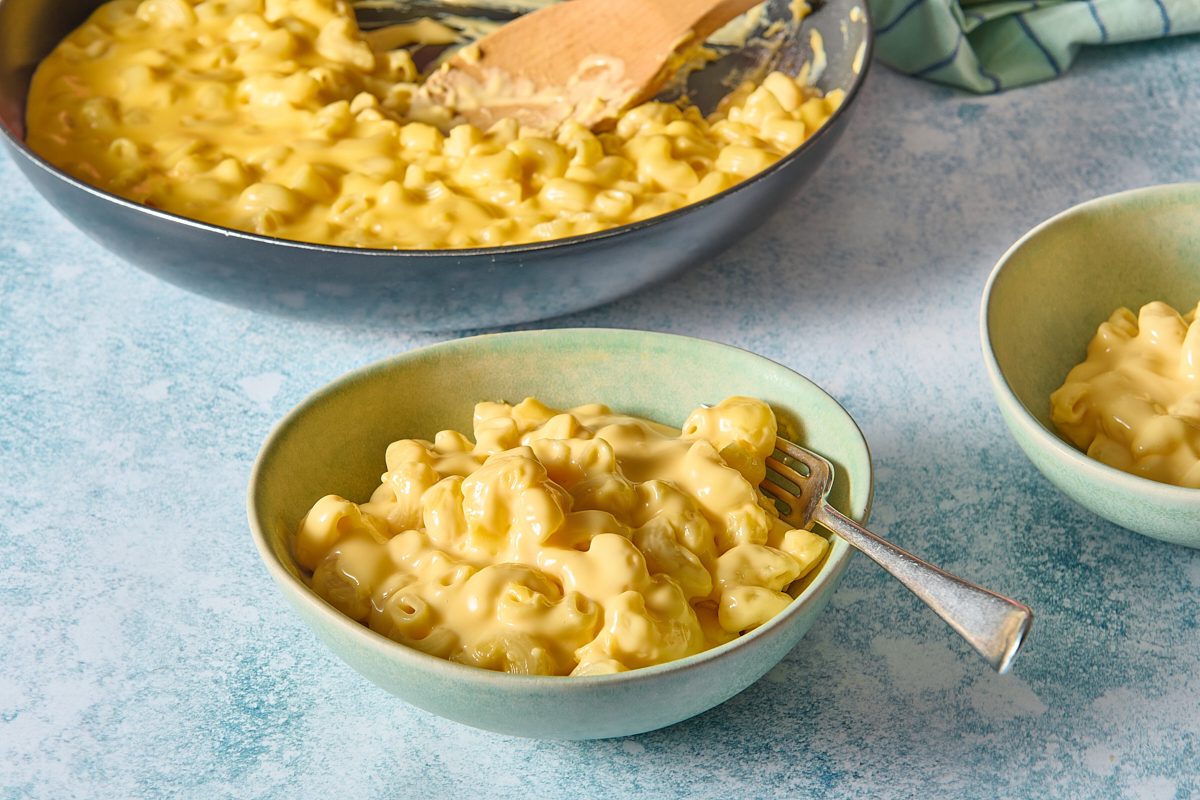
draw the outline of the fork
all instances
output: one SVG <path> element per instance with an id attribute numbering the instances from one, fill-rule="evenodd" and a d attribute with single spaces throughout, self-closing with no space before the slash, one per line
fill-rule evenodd
<path id="1" fill-rule="evenodd" d="M 768 475 L 761 488 L 785 504 L 788 510 L 780 509 L 782 519 L 798 528 L 809 529 L 815 521 L 868 556 L 902 583 L 946 622 L 1000 674 L 1008 671 L 1032 625 L 1033 613 L 1029 607 L 951 575 L 877 536 L 828 504 L 827 500 L 834 478 L 834 468 L 828 460 L 813 452 L 782 438 L 776 438 L 776 451 L 806 470 L 804 474 L 782 459 L 770 455 L 766 460 Z M 776 478 L 794 484 L 794 491 Z"/>

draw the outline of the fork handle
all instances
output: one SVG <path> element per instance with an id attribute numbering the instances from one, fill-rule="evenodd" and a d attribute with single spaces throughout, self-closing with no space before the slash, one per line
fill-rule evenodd
<path id="1" fill-rule="evenodd" d="M 1000 674 L 1007 672 L 1032 625 L 1033 613 L 1029 607 L 958 578 L 932 565 L 875 535 L 827 504 L 821 503 L 814 515 L 815 520 L 873 560 L 901 582 L 945 621 Z"/>

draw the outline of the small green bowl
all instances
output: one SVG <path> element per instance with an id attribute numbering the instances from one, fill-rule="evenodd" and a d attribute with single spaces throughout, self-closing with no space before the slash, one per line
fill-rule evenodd
<path id="1" fill-rule="evenodd" d="M 254 466 L 248 493 L 248 522 L 267 570 L 302 618 L 338 656 L 369 679 L 412 705 L 477 728 L 526 737 L 576 739 L 624 736 L 664 727 L 701 713 L 748 687 L 793 649 L 825 607 L 852 554 L 846 542 L 835 538 L 826 560 L 784 613 L 738 640 L 685 659 L 619 674 L 568 678 L 507 675 L 445 661 L 398 644 L 343 616 L 310 590 L 291 556 L 289 542 L 298 522 L 315 501 L 329 492 L 365 500 L 379 483 L 386 445 L 399 438 L 432 436 L 441 428 L 469 429 L 476 400 L 518 400 L 531 395 L 559 408 L 598 401 L 625 412 L 679 425 L 696 405 L 739 393 L 767 400 L 797 440 L 833 460 L 839 474 L 830 500 L 858 521 L 868 517 L 873 477 L 867 445 L 853 420 L 834 400 L 807 379 L 771 361 L 736 348 L 681 336 L 625 330 L 582 329 L 506 333 L 456 340 L 413 351 L 347 374 L 309 397 L 276 426 L 267 439 Z"/>
<path id="2" fill-rule="evenodd" d="M 1027 233 L 999 260 L 984 290 L 981 314 L 981 334 L 985 364 L 1003 417 L 1017 442 L 1036 467 L 1066 495 L 1093 512 L 1121 526 L 1156 539 L 1200 548 L 1200 490 L 1168 485 L 1126 473 L 1093 460 L 1058 435 L 1050 420 L 1050 394 L 1061 385 L 1069 370 L 1083 359 L 1098 326 L 1122 305 L 1135 310 L 1149 301 L 1162 300 L 1181 310 L 1193 307 L 1200 298 L 1200 183 L 1148 187 L 1100 198 L 1066 210 Z"/>

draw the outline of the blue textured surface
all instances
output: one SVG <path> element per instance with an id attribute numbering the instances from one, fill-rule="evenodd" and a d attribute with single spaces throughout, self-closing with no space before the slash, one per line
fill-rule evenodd
<path id="1" fill-rule="evenodd" d="M 314 388 L 352 367 L 431 340 L 392 331 L 329 327 L 259 316 L 187 295 L 108 256 L 63 222 L 0 160 L 7 204 L 0 225 L 0 797 L 603 797 L 717 797 L 822 795 L 828 797 L 1187 797 L 1200 792 L 1200 553 L 1130 535 L 1071 504 L 1030 468 L 1005 431 L 984 377 L 976 331 L 979 294 L 992 263 L 1019 234 L 1056 211 L 1102 193 L 1197 176 L 1200 48 L 1179 40 L 1089 54 L 1061 81 L 985 99 L 965 96 L 877 69 L 844 140 L 798 201 L 737 250 L 640 296 L 549 324 L 641 327 L 704 336 L 747 347 L 801 371 L 842 400 L 864 429 L 878 467 L 874 527 L 947 568 L 1031 603 L 1040 615 L 1013 676 L 996 677 L 913 598 L 864 559 L 856 559 L 829 609 L 797 649 L 761 682 L 700 718 L 634 739 L 572 744 L 530 742 L 473 731 L 406 707 L 330 656 L 289 610 L 258 562 L 244 520 L 243 495 L 251 461 L 272 422 Z"/>

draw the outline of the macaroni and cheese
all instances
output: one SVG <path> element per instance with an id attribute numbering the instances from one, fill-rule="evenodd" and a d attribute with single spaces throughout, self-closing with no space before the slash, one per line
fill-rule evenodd
<path id="1" fill-rule="evenodd" d="M 299 241 L 389 249 L 435 249 L 515 244 L 584 234 L 665 213 L 715 194 L 769 166 L 813 134 L 844 99 L 841 90 L 824 96 L 801 80 L 777 72 L 731 93 L 719 112 L 706 120 L 696 108 L 649 102 L 626 111 L 611 132 L 595 133 L 571 121 L 544 135 L 506 119 L 485 130 L 457 122 L 451 110 L 421 100 L 416 66 L 407 50 L 393 48 L 429 32 L 410 25 L 398 36 L 359 31 L 351 6 L 340 0 L 110 0 L 68 37 L 39 65 L 32 82 L 26 116 L 28 145 L 43 158 L 83 181 L 139 203 L 218 225 Z"/>
<path id="2" fill-rule="evenodd" d="M 530 397 L 516 405 L 484 401 L 474 408 L 474 443 L 457 431 L 442 431 L 432 441 L 400 440 L 386 448 L 387 472 L 368 503 L 357 504 L 332 494 L 319 500 L 300 524 L 292 548 L 314 591 L 342 613 L 407 646 L 456 662 L 509 673 L 593 676 L 678 660 L 728 641 L 774 617 L 793 600 L 786 590 L 820 563 L 829 545 L 821 536 L 783 524 L 772 502 L 758 488 L 776 437 L 776 419 L 765 402 L 734 396 L 713 407 L 695 410 L 680 430 L 614 412 L 599 403 L 559 412 Z"/>
<path id="3" fill-rule="evenodd" d="M 1088 347 L 1086 360 L 1070 371 L 1063 385 L 1051 395 L 1051 420 L 1070 441 L 1092 457 L 1115 468 L 1161 482 L 1200 489 L 1200 305 L 1183 316 L 1166 303 L 1152 302 L 1142 307 L 1136 317 L 1128 308 L 1118 308 L 1100 328 Z"/>

